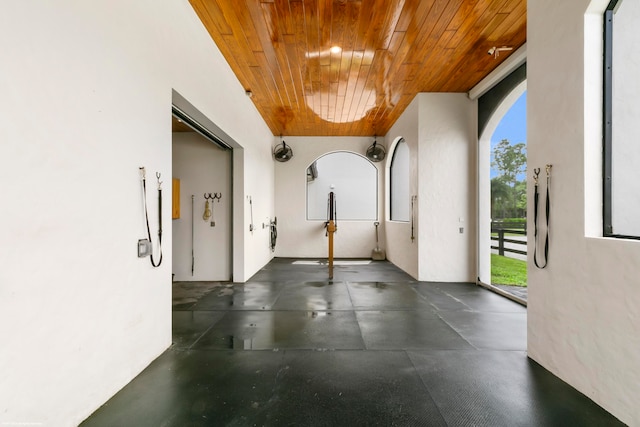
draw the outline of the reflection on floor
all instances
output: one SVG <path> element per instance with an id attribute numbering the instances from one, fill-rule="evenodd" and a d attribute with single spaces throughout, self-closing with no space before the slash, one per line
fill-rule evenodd
<path id="1" fill-rule="evenodd" d="M 88 426 L 251 426 L 255 425 L 346 426 L 428 425 L 433 426 L 488 426 L 623 425 L 598 406 L 526 357 L 526 308 L 471 283 L 418 283 L 388 262 L 337 264 L 332 283 L 327 280 L 327 268 L 321 263 L 297 263 L 289 259 L 275 259 L 245 284 L 174 284 L 173 346 L 84 423 Z"/>

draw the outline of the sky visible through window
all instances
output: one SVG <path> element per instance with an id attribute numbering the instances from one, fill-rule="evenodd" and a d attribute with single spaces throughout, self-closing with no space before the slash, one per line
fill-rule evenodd
<path id="1" fill-rule="evenodd" d="M 493 134 L 491 140 L 491 158 L 493 162 L 493 150 L 495 145 L 503 139 L 507 139 L 512 145 L 523 141 L 526 145 L 526 98 L 527 92 L 525 91 L 509 110 L 502 119 Z M 498 171 L 492 167 L 490 177 L 493 178 L 498 175 Z M 520 181 L 526 178 L 525 174 L 517 176 Z"/>

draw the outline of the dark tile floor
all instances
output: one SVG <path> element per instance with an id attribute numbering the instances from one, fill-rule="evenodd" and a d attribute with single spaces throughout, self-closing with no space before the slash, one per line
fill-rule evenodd
<path id="1" fill-rule="evenodd" d="M 276 258 L 246 284 L 174 283 L 173 346 L 81 425 L 87 426 L 371 426 L 582 426 L 621 425 L 610 414 L 526 357 L 526 308 L 473 284 L 416 282 L 388 262 L 343 262 L 335 266 L 334 280 L 329 283 L 325 264 Z"/>

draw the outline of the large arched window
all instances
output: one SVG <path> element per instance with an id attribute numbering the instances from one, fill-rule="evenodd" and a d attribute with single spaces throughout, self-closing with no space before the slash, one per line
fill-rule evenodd
<path id="1" fill-rule="evenodd" d="M 333 191 L 336 198 L 337 220 L 377 220 L 378 192 L 377 183 L 378 179 L 377 168 L 368 160 L 362 156 L 351 152 L 333 152 L 316 159 L 307 169 L 307 220 L 327 220 L 327 205 L 329 193 Z"/>
<path id="2" fill-rule="evenodd" d="M 403 138 L 396 145 L 394 150 L 390 168 L 390 219 L 393 221 L 409 221 L 410 217 L 410 205 L 409 182 L 410 175 L 409 166 L 409 162 L 410 158 L 408 145 Z"/>

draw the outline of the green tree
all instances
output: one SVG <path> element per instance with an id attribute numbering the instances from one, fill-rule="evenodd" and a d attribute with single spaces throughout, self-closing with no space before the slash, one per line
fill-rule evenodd
<path id="1" fill-rule="evenodd" d="M 518 180 L 517 177 L 526 171 L 526 145 L 523 143 L 510 144 L 507 139 L 502 139 L 494 148 L 492 166 L 498 170 L 504 181 L 512 187 L 515 187 Z"/>
<path id="2" fill-rule="evenodd" d="M 491 180 L 492 189 L 492 213 L 494 218 L 517 217 L 524 217 L 526 214 L 526 181 L 519 181 L 517 177 L 526 171 L 526 147 L 525 143 L 521 143 L 511 144 L 507 139 L 503 139 L 493 148 L 493 160 L 491 163 L 492 167 L 498 170 L 499 175 Z"/>
<path id="3" fill-rule="evenodd" d="M 519 211 L 517 217 L 526 217 L 527 202 L 526 185 L 526 181 L 522 180 L 523 181 L 518 181 L 515 187 L 515 196 L 516 206 Z"/>
<path id="4" fill-rule="evenodd" d="M 500 176 L 492 178 L 491 183 L 491 212 L 492 218 L 503 218 L 512 216 L 508 211 L 511 205 L 511 197 L 512 193 L 511 188 Z"/>

